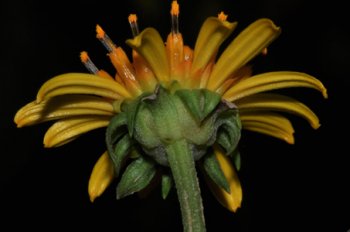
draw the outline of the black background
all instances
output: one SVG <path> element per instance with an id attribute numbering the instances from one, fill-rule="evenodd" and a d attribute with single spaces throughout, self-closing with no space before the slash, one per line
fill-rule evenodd
<path id="1" fill-rule="evenodd" d="M 147 198 L 141 199 L 136 195 L 119 201 L 115 200 L 115 182 L 93 205 L 89 201 L 87 191 L 89 175 L 96 160 L 104 150 L 104 130 L 98 130 L 82 136 L 68 145 L 54 149 L 43 149 L 42 138 L 49 124 L 20 129 L 16 129 L 13 119 L 14 114 L 22 105 L 34 99 L 36 92 L 43 82 L 58 74 L 69 72 L 87 72 L 79 60 L 79 52 L 86 49 L 97 66 L 109 71 L 113 70 L 105 55 L 106 51 L 95 37 L 95 24 L 100 24 L 114 41 L 125 48 L 124 41 L 131 36 L 127 18 L 129 13 L 138 13 L 140 28 L 152 26 L 158 29 L 164 39 L 170 28 L 169 10 L 171 1 L 157 0 L 103 1 L 86 0 L 82 1 L 35 1 L 3 0 L 0 4 L 0 60 L 1 79 L 0 133 L 0 228 L 8 224 L 14 229 L 24 226 L 28 229 L 76 228 L 81 230 L 97 228 L 101 231 L 109 228 L 113 231 L 182 231 L 181 222 L 175 191 L 163 202 L 157 189 Z M 296 132 L 296 144 L 292 146 L 275 139 L 244 131 L 241 143 L 242 169 L 240 173 L 244 194 L 242 208 L 234 215 L 218 204 L 203 183 L 202 190 L 208 231 L 345 231 L 350 229 L 349 179 L 348 144 L 349 125 L 347 112 L 350 84 L 348 70 L 350 63 L 350 38 L 347 7 L 338 0 L 325 3 L 299 0 L 254 0 L 250 1 L 236 0 L 179 1 L 181 6 L 180 27 L 186 43 L 193 47 L 200 26 L 206 17 L 215 15 L 223 9 L 229 16 L 229 21 L 236 20 L 240 23 L 237 32 L 260 17 L 269 17 L 282 28 L 282 35 L 270 46 L 268 56 L 256 58 L 254 71 L 289 70 L 306 72 L 319 78 L 328 89 L 329 99 L 324 101 L 320 93 L 307 89 L 292 89 L 285 92 L 308 104 L 319 115 L 322 126 L 315 132 L 304 120 L 291 116 Z"/>

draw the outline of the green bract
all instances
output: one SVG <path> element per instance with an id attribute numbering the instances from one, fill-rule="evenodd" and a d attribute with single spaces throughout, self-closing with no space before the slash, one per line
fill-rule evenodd
<path id="1" fill-rule="evenodd" d="M 179 89 L 174 88 L 166 89 L 159 85 L 154 93 L 144 94 L 131 101 L 126 101 L 121 104 L 121 112 L 112 119 L 107 129 L 106 140 L 109 155 L 114 164 L 116 176 L 117 176 L 131 151 L 137 154 L 124 172 L 117 188 L 117 199 L 141 190 L 149 184 L 156 173 L 157 167 L 161 166 L 166 167 L 170 166 L 171 172 L 165 173 L 162 178 L 162 197 L 166 197 L 172 185 L 172 176 L 177 169 L 181 169 L 181 162 L 172 165 L 169 159 L 169 153 L 174 153 L 176 158 L 180 157 L 175 153 L 179 152 L 188 154 L 186 159 L 190 159 L 193 163 L 202 159 L 203 169 L 212 180 L 229 193 L 230 187 L 211 148 L 214 143 L 218 143 L 225 149 L 227 154 L 234 154 L 233 158 L 237 158 L 236 148 L 240 138 L 241 124 L 237 109 L 234 104 L 221 101 L 220 95 L 206 89 Z M 195 175 L 195 167 L 192 167 Z"/>

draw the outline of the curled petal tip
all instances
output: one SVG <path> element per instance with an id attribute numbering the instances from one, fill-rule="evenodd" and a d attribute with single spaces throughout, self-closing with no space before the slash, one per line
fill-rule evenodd
<path id="1" fill-rule="evenodd" d="M 327 90 L 325 87 L 322 89 L 322 94 L 325 99 L 328 99 L 328 95 Z"/>

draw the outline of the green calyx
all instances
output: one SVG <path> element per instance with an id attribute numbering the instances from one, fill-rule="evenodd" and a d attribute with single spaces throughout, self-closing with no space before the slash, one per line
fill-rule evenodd
<path id="1" fill-rule="evenodd" d="M 240 131 L 240 124 L 237 109 L 225 103 L 221 103 L 221 96 L 213 92 L 203 89 L 189 90 L 181 89 L 172 93 L 160 86 L 155 93 L 147 96 L 143 96 L 124 107 L 128 115 L 128 129 L 129 133 L 142 147 L 144 152 L 150 156 L 158 163 L 164 166 L 168 166 L 168 161 L 165 149 L 167 145 L 184 138 L 190 145 L 195 161 L 199 160 L 206 152 L 208 147 L 212 146 L 216 142 L 218 137 L 221 137 L 219 143 L 224 145 L 228 152 L 232 152 L 236 146 L 239 139 Z M 234 132 L 231 132 L 234 126 Z"/>
<path id="2" fill-rule="evenodd" d="M 159 85 L 153 94 L 144 94 L 129 102 L 118 103 L 121 112 L 112 119 L 106 131 L 106 142 L 109 155 L 114 164 L 116 176 L 121 172 L 123 166 L 128 165 L 122 175 L 117 188 L 117 199 L 121 198 L 142 190 L 149 185 L 157 174 L 162 174 L 161 183 L 162 197 L 165 199 L 173 185 L 175 185 L 181 208 L 184 231 L 205 231 L 204 215 L 196 171 L 196 163 L 200 164 L 204 172 L 219 186 L 229 193 L 230 187 L 211 148 L 214 144 L 218 144 L 226 151 L 227 155 L 231 155 L 235 163 L 239 164 L 237 146 L 240 136 L 241 126 L 237 108 L 233 104 L 221 101 L 221 95 L 205 89 L 176 89 L 176 82 L 171 91 Z M 162 166 L 162 172 L 156 171 Z"/>

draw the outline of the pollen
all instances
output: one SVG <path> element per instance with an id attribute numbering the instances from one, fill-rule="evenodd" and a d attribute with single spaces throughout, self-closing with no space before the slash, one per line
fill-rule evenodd
<path id="1" fill-rule="evenodd" d="M 96 25 L 96 33 L 97 33 L 96 37 L 99 39 L 103 39 L 105 36 L 105 31 L 98 25 Z"/>
<path id="2" fill-rule="evenodd" d="M 224 22 L 225 21 L 227 20 L 228 15 L 224 14 L 224 13 L 222 10 L 218 15 L 218 19 Z"/>
<path id="3" fill-rule="evenodd" d="M 139 34 L 139 30 L 137 22 L 137 15 L 135 14 L 130 14 L 128 18 L 128 19 L 131 29 L 133 36 L 134 37 L 135 37 Z"/>
<path id="4" fill-rule="evenodd" d="M 86 51 L 82 51 L 80 54 L 80 57 L 81 61 L 89 72 L 93 74 L 97 74 L 99 71 L 97 67 L 95 65 L 91 60 Z"/>
<path id="5" fill-rule="evenodd" d="M 137 21 L 137 15 L 135 14 L 130 14 L 128 18 L 130 24 L 131 23 L 136 23 Z"/>
<path id="6" fill-rule="evenodd" d="M 171 30 L 172 34 L 178 34 L 179 32 L 179 5 L 176 0 L 172 2 L 171 11 L 170 10 L 172 26 Z"/>
<path id="7" fill-rule="evenodd" d="M 170 12 L 173 17 L 173 15 L 176 16 L 174 15 L 178 16 L 179 14 L 179 5 L 176 0 L 172 2 L 171 8 L 171 12 Z"/>
<path id="8" fill-rule="evenodd" d="M 86 51 L 82 51 L 84 52 L 81 52 L 80 56 L 82 63 L 86 63 L 89 59 L 89 57 Z"/>
<path id="9" fill-rule="evenodd" d="M 96 36 L 105 47 L 108 51 L 108 52 L 112 53 L 115 49 L 115 45 L 108 35 L 105 32 L 98 24 L 96 27 Z"/>

